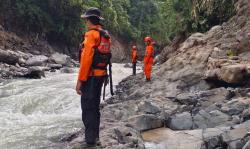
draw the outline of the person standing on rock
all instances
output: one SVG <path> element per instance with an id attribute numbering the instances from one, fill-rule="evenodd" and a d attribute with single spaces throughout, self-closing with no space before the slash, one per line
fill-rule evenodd
<path id="1" fill-rule="evenodd" d="M 102 19 L 100 10 L 97 8 L 90 8 L 81 16 L 85 21 L 88 30 L 85 34 L 85 37 L 83 43 L 84 46 L 82 50 L 81 57 L 78 79 L 76 87 L 76 91 L 81 97 L 82 118 L 85 128 L 85 141 L 83 144 L 83 148 L 89 148 L 94 147 L 100 143 L 99 140 L 100 113 L 100 107 L 99 109 L 100 104 L 101 90 L 107 75 L 107 65 L 110 64 L 111 55 L 110 50 L 110 37 L 106 30 L 103 30 L 100 23 L 100 20 L 104 20 Z M 104 51 L 109 53 L 101 53 Z"/>
<path id="2" fill-rule="evenodd" d="M 151 79 L 151 74 L 153 62 L 154 50 L 154 48 L 152 42 L 152 38 L 150 37 L 145 37 L 144 41 L 146 45 L 146 47 L 144 59 L 144 72 L 146 79 L 146 81 L 150 81 Z"/>
<path id="3" fill-rule="evenodd" d="M 136 65 L 138 56 L 137 55 L 137 48 L 134 44 L 134 46 L 132 46 L 132 65 L 133 71 L 133 75 L 136 75 Z"/>

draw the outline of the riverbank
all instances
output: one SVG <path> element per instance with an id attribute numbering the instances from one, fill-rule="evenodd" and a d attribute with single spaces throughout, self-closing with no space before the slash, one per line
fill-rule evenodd
<path id="1" fill-rule="evenodd" d="M 70 146 L 63 138 L 69 134 L 72 134 L 79 131 L 83 126 L 81 119 L 80 98 L 75 92 L 75 85 L 77 77 L 77 68 L 74 68 L 72 73 L 63 73 L 59 70 L 55 72 L 45 72 L 47 77 L 39 79 L 21 79 L 9 80 L 8 83 L 0 85 L 0 128 L 1 132 L 0 137 L 0 148 L 3 149 L 37 148 L 52 148 L 50 149 L 66 148 Z M 132 68 L 125 68 L 123 64 L 113 64 L 114 85 L 116 85 L 120 82 L 122 78 L 129 76 L 132 72 Z M 107 97 L 109 97 L 109 87 L 107 87 Z M 110 125 L 108 123 L 104 125 Z"/>

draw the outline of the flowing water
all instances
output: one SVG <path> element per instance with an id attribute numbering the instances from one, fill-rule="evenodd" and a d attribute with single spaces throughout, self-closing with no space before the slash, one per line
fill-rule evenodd
<path id="1" fill-rule="evenodd" d="M 78 131 L 83 125 L 81 119 L 80 98 L 75 91 L 75 86 L 77 75 L 77 73 L 67 74 L 56 72 L 54 73 L 48 73 L 46 78 L 35 80 L 36 79 L 26 80 L 22 79 L 14 80 L 6 84 L 0 84 L 0 149 L 21 149 L 54 148 L 63 148 L 61 143 L 58 142 L 58 138 L 70 133 Z M 114 85 L 118 85 L 118 82 L 132 73 L 132 68 L 123 68 L 123 64 L 113 64 L 113 77 Z M 106 96 L 109 96 L 109 87 L 107 86 L 107 92 Z"/>

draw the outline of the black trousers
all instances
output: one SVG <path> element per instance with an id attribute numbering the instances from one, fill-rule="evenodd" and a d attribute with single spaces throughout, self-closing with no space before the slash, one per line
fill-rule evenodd
<path id="1" fill-rule="evenodd" d="M 94 144 L 95 143 L 97 138 L 99 138 L 100 115 L 100 107 L 99 109 L 100 104 L 101 92 L 104 80 L 104 77 L 90 77 L 87 81 L 83 83 L 81 88 L 82 94 L 81 99 L 82 119 L 83 122 L 85 127 L 85 139 L 86 143 L 90 144 Z"/>
<path id="2" fill-rule="evenodd" d="M 133 75 L 136 75 L 136 62 L 131 64 L 134 64 L 132 65 L 133 69 Z"/>

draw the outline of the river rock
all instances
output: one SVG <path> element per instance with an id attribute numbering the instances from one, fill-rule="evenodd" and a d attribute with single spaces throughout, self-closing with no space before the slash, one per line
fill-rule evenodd
<path id="1" fill-rule="evenodd" d="M 74 73 L 75 72 L 73 68 L 68 67 L 64 67 L 60 69 L 60 72 L 63 73 Z"/>
<path id="2" fill-rule="evenodd" d="M 133 127 L 134 128 L 139 131 L 143 131 L 153 129 L 158 128 L 163 126 L 163 121 L 157 117 L 153 115 L 148 114 L 145 114 L 141 115 L 137 115 L 132 117 L 128 119 L 128 125 Z"/>
<path id="3" fill-rule="evenodd" d="M 34 66 L 33 67 L 29 67 L 28 70 L 27 74 L 24 75 L 24 77 L 29 78 L 37 79 L 41 79 L 41 77 L 45 77 L 45 73 L 44 72 L 40 67 Z"/>
<path id="4" fill-rule="evenodd" d="M 54 53 L 50 58 L 51 60 L 57 64 L 60 64 L 64 66 L 69 65 L 70 65 L 71 60 L 69 56 L 62 54 L 58 53 Z"/>
<path id="5" fill-rule="evenodd" d="M 26 61 L 26 65 L 31 66 L 39 66 L 46 65 L 44 64 L 48 61 L 48 57 L 43 55 L 38 55 L 36 56 L 31 57 Z"/>
<path id="6" fill-rule="evenodd" d="M 0 49 L 0 62 L 7 63 L 7 64 L 14 65 L 19 62 L 19 58 L 18 54 L 12 51 L 8 50 L 4 50 Z"/>
<path id="7" fill-rule="evenodd" d="M 50 69 L 59 69 L 63 67 L 62 64 L 48 64 L 48 67 L 50 67 Z"/>
<path id="8" fill-rule="evenodd" d="M 193 125 L 193 123 L 192 119 L 191 114 L 187 112 L 182 112 L 184 113 L 173 115 L 175 116 L 171 116 L 169 121 L 167 125 L 170 128 L 174 130 L 188 130 L 192 129 Z"/>

